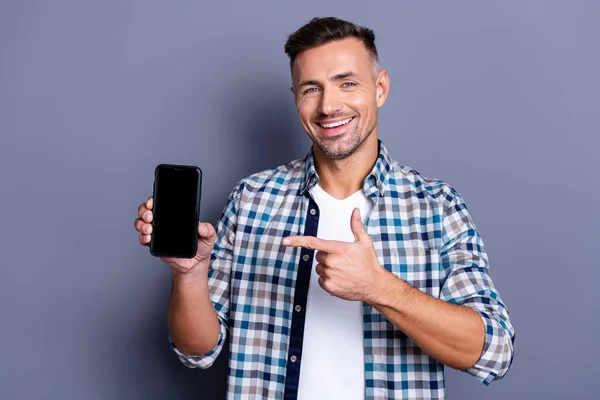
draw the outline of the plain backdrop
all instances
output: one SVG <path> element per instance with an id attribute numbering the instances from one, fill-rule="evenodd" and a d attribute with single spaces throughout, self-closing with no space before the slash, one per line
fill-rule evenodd
<path id="1" fill-rule="evenodd" d="M 169 269 L 140 245 L 133 225 L 138 205 L 151 195 L 154 167 L 161 162 L 197 164 L 205 171 L 201 218 L 215 224 L 235 183 L 246 175 L 304 156 L 311 145 L 298 121 L 291 93 L 288 63 L 283 48 L 287 35 L 315 16 L 337 16 L 374 28 L 382 64 L 391 76 L 391 93 L 380 113 L 380 134 L 394 158 L 428 176 L 445 180 L 463 195 L 490 254 L 491 274 L 508 307 L 516 329 L 515 360 L 505 379 L 486 387 L 464 373 L 447 369 L 448 399 L 586 399 L 596 397 L 600 327 L 598 280 L 600 132 L 600 3 L 593 1 L 433 1 L 429 2 L 269 1 L 246 2 L 156 1 L 3 1 L 0 11 L 0 399 L 218 399 L 224 396 L 227 354 L 223 353 L 212 370 L 191 370 L 182 365 L 168 347 L 166 313 L 171 281 Z"/>

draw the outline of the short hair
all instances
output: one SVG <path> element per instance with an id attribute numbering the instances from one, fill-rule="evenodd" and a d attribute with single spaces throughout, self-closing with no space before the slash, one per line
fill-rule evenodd
<path id="1" fill-rule="evenodd" d="M 285 44 L 285 53 L 290 57 L 290 69 L 292 69 L 296 58 L 300 52 L 332 42 L 349 38 L 356 38 L 362 42 L 372 59 L 375 74 L 379 69 L 379 59 L 377 49 L 375 43 L 375 35 L 372 29 L 333 17 L 316 17 L 288 36 L 287 42 Z"/>

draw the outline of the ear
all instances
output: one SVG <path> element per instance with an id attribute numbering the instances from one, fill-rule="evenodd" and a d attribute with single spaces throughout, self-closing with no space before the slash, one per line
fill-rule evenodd
<path id="1" fill-rule="evenodd" d="M 383 69 L 378 74 L 376 81 L 376 97 L 377 107 L 379 108 L 383 106 L 386 100 L 389 93 L 390 85 L 390 80 L 387 71 Z"/>

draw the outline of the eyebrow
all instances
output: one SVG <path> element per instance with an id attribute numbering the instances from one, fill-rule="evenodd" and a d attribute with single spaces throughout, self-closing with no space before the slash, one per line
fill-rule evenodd
<path id="1" fill-rule="evenodd" d="M 350 71 L 346 72 L 334 75 L 332 79 L 333 81 L 337 81 L 345 79 L 351 77 L 355 76 L 355 73 L 354 73 Z M 299 87 L 307 86 L 311 85 L 320 85 L 320 82 L 316 80 L 306 80 L 299 83 Z"/>

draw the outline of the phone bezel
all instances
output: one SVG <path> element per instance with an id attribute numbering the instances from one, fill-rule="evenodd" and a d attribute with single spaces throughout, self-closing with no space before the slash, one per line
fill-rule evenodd
<path id="1" fill-rule="evenodd" d="M 185 258 L 189 259 L 194 257 L 197 253 L 198 239 L 198 229 L 197 229 L 200 218 L 200 208 L 202 184 L 202 170 L 198 167 L 193 165 L 173 164 L 163 164 L 156 165 L 154 173 L 153 196 L 153 211 L 158 210 L 160 199 L 156 197 L 157 190 L 159 183 L 159 173 L 164 169 L 181 169 L 192 170 L 196 173 L 198 178 L 197 183 L 195 205 L 195 214 L 196 228 L 194 231 L 193 238 L 192 251 L 189 253 L 176 253 L 159 251 L 155 248 L 154 235 L 151 235 L 150 248 L 150 252 L 154 257 L 177 258 Z M 155 218 L 151 223 L 154 231 L 154 226 Z"/>

